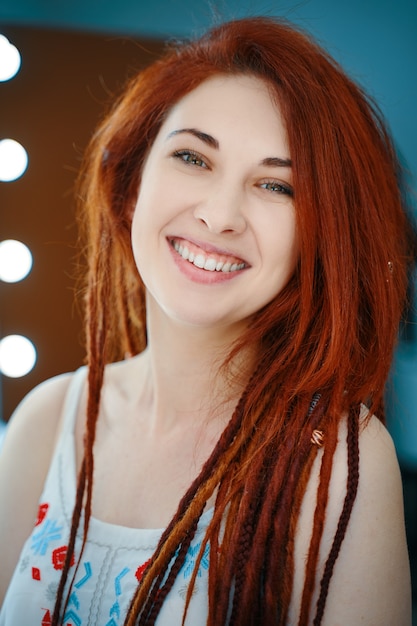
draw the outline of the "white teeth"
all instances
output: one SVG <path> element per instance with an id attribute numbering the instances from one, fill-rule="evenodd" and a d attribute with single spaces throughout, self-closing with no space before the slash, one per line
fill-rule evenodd
<path id="1" fill-rule="evenodd" d="M 215 259 L 211 258 L 207 259 L 204 265 L 204 269 L 210 271 L 215 271 L 216 267 L 217 264 Z"/>
<path id="2" fill-rule="evenodd" d="M 234 263 L 218 261 L 215 258 L 211 257 L 206 258 L 203 254 L 196 254 L 189 250 L 187 246 L 183 246 L 175 240 L 173 244 L 174 249 L 180 254 L 182 258 L 192 263 L 198 268 L 213 272 L 214 271 L 231 272 L 243 269 L 245 268 L 245 263 Z"/>
<path id="3" fill-rule="evenodd" d="M 194 259 L 193 264 L 197 267 L 202 269 L 203 267 L 204 269 L 205 261 L 205 257 L 201 254 L 197 254 Z"/>

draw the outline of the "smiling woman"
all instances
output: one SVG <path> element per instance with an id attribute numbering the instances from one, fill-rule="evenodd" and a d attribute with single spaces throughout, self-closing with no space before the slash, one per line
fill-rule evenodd
<path id="1" fill-rule="evenodd" d="M 229 337 L 237 336 L 253 314 L 271 301 L 283 288 L 294 271 L 298 254 L 295 211 L 292 199 L 291 172 L 287 137 L 278 107 L 274 102 L 265 83 L 253 76 L 216 76 L 204 82 L 175 105 L 166 118 L 146 158 L 132 225 L 132 245 L 137 267 L 148 294 L 147 306 L 148 316 L 156 305 L 168 314 L 167 324 L 172 324 L 171 316 L 178 323 L 214 328 L 218 324 L 228 329 Z"/>
<path id="2" fill-rule="evenodd" d="M 364 94 L 310 38 L 286 23 L 262 18 L 250 18 L 221 25 L 196 41 L 182 44 L 134 78 L 94 135 L 80 180 L 81 222 L 87 241 L 86 311 L 87 367 L 42 384 L 15 412 L 0 461 L 0 510 L 9 512 L 0 519 L 0 591 L 7 594 L 0 615 L 0 626 L 73 623 L 173 626 L 177 624 L 260 626 L 356 624 L 410 626 L 410 584 L 399 472 L 392 443 L 383 425 L 383 392 L 405 299 L 410 244 L 398 183 L 399 167 L 382 119 Z"/>

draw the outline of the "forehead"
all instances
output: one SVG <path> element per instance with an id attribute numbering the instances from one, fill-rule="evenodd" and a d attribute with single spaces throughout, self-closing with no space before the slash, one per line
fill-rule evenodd
<path id="1" fill-rule="evenodd" d="M 284 150 L 288 151 L 286 131 L 279 107 L 272 95 L 267 83 L 256 77 L 244 75 L 219 75 L 208 79 L 186 95 L 171 109 L 165 120 L 160 132 L 163 137 L 176 130 L 186 128 L 194 127 L 212 135 L 221 143 L 222 139 L 233 138 L 243 143 L 250 139 L 266 144 L 265 148 Z"/>

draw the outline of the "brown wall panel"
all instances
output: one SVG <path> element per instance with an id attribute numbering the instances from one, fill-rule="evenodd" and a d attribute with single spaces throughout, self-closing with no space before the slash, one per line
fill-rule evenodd
<path id="1" fill-rule="evenodd" d="M 36 384 L 53 375 L 76 368 L 82 363 L 84 357 L 80 311 L 75 302 L 75 266 L 77 233 L 75 221 L 74 183 L 82 155 L 96 124 L 114 95 L 119 92 L 128 76 L 135 70 L 148 64 L 159 55 L 163 47 L 161 42 L 136 40 L 104 35 L 43 30 L 4 25 L 0 25 L 0 30 L 21 51 L 22 69 L 12 80 L 0 84 L 0 138 L 12 138 L 23 144 L 29 155 L 29 165 L 25 174 L 17 181 L 0 184 L 0 240 L 11 238 L 22 240 L 31 248 L 34 258 L 33 271 L 23 282 L 12 284 L 0 283 L 0 327 L 2 336 L 14 333 L 26 335 L 36 344 L 39 359 L 33 371 L 20 379 L 2 378 L 3 415 L 6 420 L 23 396 Z"/>

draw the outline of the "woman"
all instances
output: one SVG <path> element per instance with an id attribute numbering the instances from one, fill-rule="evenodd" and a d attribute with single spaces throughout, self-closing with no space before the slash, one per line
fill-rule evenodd
<path id="1" fill-rule="evenodd" d="M 0 619 L 0 624 L 266 624 L 368 624 L 408 626 L 410 619 L 410 586 L 399 473 L 391 441 L 379 419 L 383 418 L 382 395 L 405 297 L 408 248 L 394 152 L 379 116 L 362 93 L 321 49 L 291 26 L 264 18 L 250 18 L 221 25 L 199 40 L 172 50 L 133 80 L 92 140 L 82 181 L 82 219 L 86 226 L 89 269 L 86 293 L 88 368 L 47 382 L 28 397 L 14 416 L 1 461 L 1 509 L 9 513 L 2 523 L 2 590 L 11 582 Z"/>

